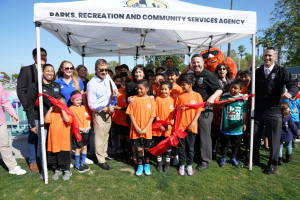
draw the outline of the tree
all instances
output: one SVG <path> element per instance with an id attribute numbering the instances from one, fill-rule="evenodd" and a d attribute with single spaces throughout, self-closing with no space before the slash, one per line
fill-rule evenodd
<path id="1" fill-rule="evenodd" d="M 178 55 L 165 55 L 155 56 L 155 67 L 165 67 L 165 62 L 167 57 L 171 57 L 172 58 L 174 62 L 174 66 L 178 68 L 180 70 L 178 71 L 183 71 L 186 67 L 186 65 L 184 65 L 184 59 L 183 61 L 184 55 L 180 54 Z M 149 56 L 146 56 L 146 68 L 148 69 L 152 69 L 153 63 L 153 55 Z"/>
<path id="2" fill-rule="evenodd" d="M 111 69 L 115 74 L 115 67 L 116 67 L 120 64 L 118 62 L 114 61 L 110 61 L 110 63 L 109 61 L 107 65 L 109 69 Z"/>
<path id="3" fill-rule="evenodd" d="M 255 36 L 255 46 L 257 49 L 257 56 L 259 56 L 259 47 L 261 44 L 261 37 L 257 38 L 257 36 Z M 252 45 L 252 38 L 250 38 L 250 42 Z"/>
<path id="4" fill-rule="evenodd" d="M 242 59 L 243 53 L 245 52 L 246 48 L 245 49 L 244 45 L 240 45 L 238 48 L 240 57 L 241 57 L 241 61 Z M 241 69 L 241 66 L 238 67 Z"/>
<path id="5" fill-rule="evenodd" d="M 18 79 L 19 74 L 12 74 L 12 78 L 15 77 L 13 78 Z"/>
<path id="6" fill-rule="evenodd" d="M 94 76 L 96 74 L 93 73 L 91 74 L 87 73 L 87 77 L 90 81 Z"/>
<path id="7" fill-rule="evenodd" d="M 10 77 L 4 72 L 0 72 L 0 73 L 4 75 L 4 79 L 10 80 Z"/>
<path id="8" fill-rule="evenodd" d="M 271 44 L 278 49 L 278 60 L 279 62 L 285 59 L 285 64 L 283 65 L 287 67 L 296 66 L 300 65 L 299 53 L 300 55 L 300 0 L 278 0 L 275 4 L 275 10 L 271 13 L 274 17 L 269 20 L 273 24 L 270 28 L 260 31 L 264 34 L 262 38 L 265 45 L 269 46 L 267 43 Z"/>

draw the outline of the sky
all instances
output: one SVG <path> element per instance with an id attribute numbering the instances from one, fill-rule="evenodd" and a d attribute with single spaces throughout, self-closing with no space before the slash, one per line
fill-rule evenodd
<path id="1" fill-rule="evenodd" d="M 33 19 L 34 12 L 33 7 L 35 3 L 72 2 L 67 0 L 45 0 L 41 1 L 37 0 L 0 0 L 0 17 L 1 27 L 0 34 L 1 38 L 0 57 L 0 72 L 4 71 L 10 76 L 16 73 L 17 75 L 20 71 L 21 66 L 25 66 L 33 64 L 32 51 L 36 46 L 36 34 Z M 71 55 L 69 52 L 67 47 L 48 32 L 41 28 L 41 47 L 45 48 L 48 54 L 48 63 L 52 64 L 55 67 L 56 71 L 63 60 L 71 61 L 75 67 L 82 63 L 82 58 L 76 53 L 71 50 Z M 271 12 L 274 10 L 277 0 L 253 0 L 249 1 L 243 0 L 233 0 L 233 10 L 250 11 L 255 11 L 257 14 L 257 37 L 262 36 L 262 33 L 258 31 L 272 26 L 268 19 L 272 18 Z M 231 0 L 215 0 L 211 1 L 203 0 L 183 0 L 186 2 L 211 7 L 226 9 L 230 9 Z M 252 46 L 250 42 L 250 37 L 249 37 L 231 43 L 231 49 L 235 49 L 238 53 L 238 46 L 244 45 L 248 53 L 252 53 Z M 94 67 L 95 61 L 100 58 L 85 58 L 85 65 L 88 69 L 89 73 L 94 73 Z M 126 64 L 131 68 L 133 68 L 134 64 L 133 56 L 126 56 Z M 103 57 L 108 61 L 118 61 L 118 57 Z M 223 52 L 227 51 L 228 45 L 224 45 L 220 48 Z M 137 64 L 142 64 L 144 59 L 139 59 Z M 121 64 L 125 63 L 125 58 L 121 57 Z M 262 51 L 262 47 L 260 47 L 260 54 Z"/>

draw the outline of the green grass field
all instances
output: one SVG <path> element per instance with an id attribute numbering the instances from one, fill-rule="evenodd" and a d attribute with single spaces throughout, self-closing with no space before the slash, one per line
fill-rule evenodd
<path id="1" fill-rule="evenodd" d="M 262 172 L 266 165 L 269 152 L 261 151 L 262 157 L 262 162 L 260 166 L 254 166 L 252 172 L 246 167 L 238 169 L 227 163 L 224 169 L 220 168 L 217 162 L 213 161 L 207 170 L 200 172 L 195 170 L 196 164 L 193 165 L 195 173 L 190 177 L 186 175 L 183 177 L 179 176 L 175 167 L 171 167 L 170 173 L 157 173 L 155 166 L 155 162 L 151 161 L 151 176 L 146 176 L 136 177 L 134 173 L 135 169 L 133 163 L 125 163 L 117 160 L 108 162 L 112 169 L 109 171 L 104 171 L 97 164 L 89 165 L 92 170 L 80 174 L 76 170 L 72 169 L 73 176 L 67 181 L 61 181 L 62 176 L 56 181 L 51 180 L 53 172 L 49 170 L 49 184 L 46 186 L 40 178 L 40 174 L 30 172 L 28 165 L 25 159 L 18 159 L 17 161 L 22 168 L 26 169 L 27 173 L 23 176 L 9 175 L 7 169 L 1 159 L 0 162 L 0 199 L 300 199 L 300 148 L 293 149 L 293 161 L 278 167 L 278 171 L 273 175 L 267 175 Z M 90 157 L 96 162 L 96 156 Z M 118 156 L 117 153 L 111 156 Z"/>

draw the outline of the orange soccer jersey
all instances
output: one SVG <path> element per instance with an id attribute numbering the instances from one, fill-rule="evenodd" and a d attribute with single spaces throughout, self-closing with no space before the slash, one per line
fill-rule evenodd
<path id="1" fill-rule="evenodd" d="M 163 98 L 161 97 L 157 97 L 155 100 L 157 105 L 156 114 L 159 119 L 164 121 L 171 122 L 173 119 L 176 112 L 175 108 L 174 110 L 175 99 L 171 97 L 168 99 Z M 161 136 L 170 137 L 172 132 L 172 129 L 170 129 L 170 130 L 162 132 L 163 131 L 159 130 L 152 136 Z"/>
<path id="2" fill-rule="evenodd" d="M 153 94 L 155 94 L 157 87 L 156 85 L 152 85 L 153 90 Z"/>
<path id="3" fill-rule="evenodd" d="M 250 85 L 244 85 L 244 86 L 241 92 L 239 93 L 244 94 L 245 94 L 248 89 L 248 86 Z M 251 106 L 251 99 L 253 98 L 249 97 L 247 101 L 247 104 L 250 112 Z"/>
<path id="4" fill-rule="evenodd" d="M 192 122 L 195 117 L 196 113 L 200 112 L 206 109 L 202 108 L 198 108 L 196 109 L 194 108 L 190 108 L 186 107 L 184 111 L 181 111 L 180 119 L 179 121 L 178 130 L 182 130 L 185 131 Z M 196 92 L 195 92 L 191 94 L 185 93 L 181 94 L 177 99 L 175 105 L 176 109 L 179 105 L 186 105 L 195 104 L 203 102 L 203 100 L 200 94 Z M 192 130 L 193 133 L 197 134 L 198 133 L 197 129 L 198 127 L 198 123 L 197 120 Z"/>
<path id="5" fill-rule="evenodd" d="M 86 106 L 82 105 L 80 106 L 82 107 L 70 106 L 69 108 L 70 110 L 75 116 L 79 126 L 81 128 L 89 127 L 89 129 L 91 128 L 90 126 L 91 118 L 89 112 L 89 111 Z"/>
<path id="6" fill-rule="evenodd" d="M 171 97 L 176 98 L 182 93 L 183 93 L 183 91 L 181 87 L 177 84 L 174 86 L 173 87 L 171 93 L 170 92 Z"/>
<path id="7" fill-rule="evenodd" d="M 117 124 L 124 126 L 128 126 L 128 124 L 126 122 L 126 111 L 120 110 L 114 110 L 114 113 L 112 115 L 112 121 Z M 127 107 L 128 105 L 126 101 L 126 93 L 124 93 L 123 94 L 122 89 L 118 89 L 119 93 L 117 99 L 117 105 L 120 107 Z"/>
<path id="8" fill-rule="evenodd" d="M 64 120 L 62 114 L 63 113 L 51 112 L 49 120 L 50 128 L 49 126 L 48 137 L 48 144 L 47 151 L 52 151 L 50 152 L 56 153 L 62 151 L 70 151 L 71 149 L 70 138 L 71 124 L 73 120 L 71 116 L 69 114 L 69 123 L 64 122 Z"/>
<path id="9" fill-rule="evenodd" d="M 139 127 L 140 127 L 142 131 L 147 125 L 151 117 L 156 117 L 156 104 L 155 100 L 149 97 L 145 99 L 141 97 L 134 96 L 134 102 L 130 103 L 127 109 L 126 114 L 130 114 L 133 115 L 138 126 Z M 152 139 L 152 124 L 150 127 L 146 133 L 146 134 L 141 135 L 137 133 L 132 123 L 131 122 L 130 133 L 130 139 L 136 139 L 142 137 L 146 139 Z"/>
<path id="10" fill-rule="evenodd" d="M 156 97 L 160 97 L 159 96 L 161 97 L 162 93 L 161 92 L 161 88 L 160 86 L 157 90 Z"/>

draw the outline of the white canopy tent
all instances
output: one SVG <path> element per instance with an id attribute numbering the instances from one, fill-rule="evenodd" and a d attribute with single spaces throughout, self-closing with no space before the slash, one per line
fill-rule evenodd
<path id="1" fill-rule="evenodd" d="M 220 9 L 207 7 L 188 3 L 177 0 L 89 0 L 83 1 L 64 3 L 39 3 L 34 5 L 34 20 L 36 24 L 37 45 L 38 53 L 38 64 L 40 67 L 40 27 L 42 27 L 82 57 L 134 56 L 152 55 L 185 54 L 189 55 L 202 50 L 206 50 L 211 46 L 219 46 L 247 37 L 251 36 L 255 38 L 256 28 L 256 12 L 240 11 Z M 253 73 L 252 82 L 252 93 L 254 94 L 255 73 Z M 252 102 L 251 116 L 254 116 L 254 98 Z M 42 103 L 42 98 L 40 98 L 40 112 L 43 117 Z M 45 145 L 43 144 L 44 163 L 46 163 Z M 255 40 L 254 38 L 253 46 L 252 55 L 255 56 Z M 48 184 L 48 177 L 45 173 L 45 183 Z M 41 83 L 39 79 L 39 92 L 41 92 Z M 255 59 L 253 59 L 253 70 L 254 72 Z M 253 127 L 254 122 L 252 118 L 251 123 L 251 127 Z M 252 154 L 250 157 L 250 163 L 252 163 Z M 41 124 L 44 124 L 42 117 L 41 118 Z M 251 136 L 251 150 L 252 148 L 252 138 Z M 39 77 L 41 74 L 41 70 L 39 70 Z M 251 171 L 252 166 L 248 167 Z"/>

